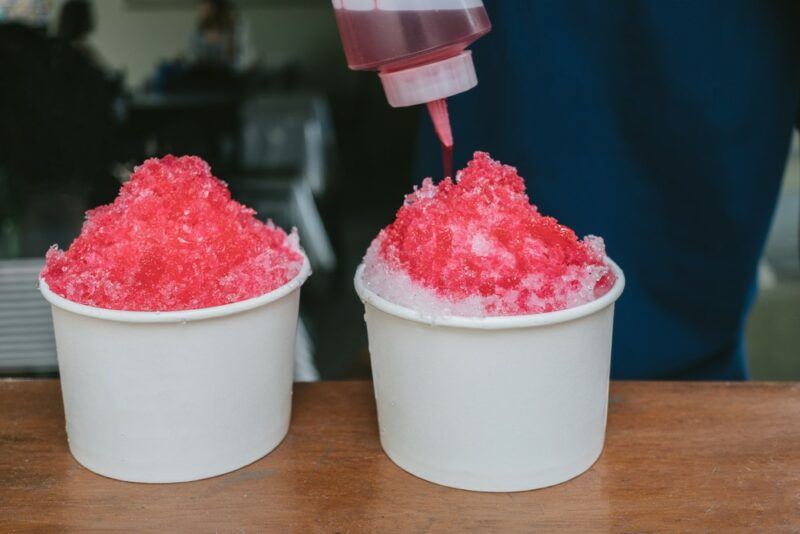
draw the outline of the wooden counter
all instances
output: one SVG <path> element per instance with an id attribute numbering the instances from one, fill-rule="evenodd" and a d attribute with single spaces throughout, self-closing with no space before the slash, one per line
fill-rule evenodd
<path id="1" fill-rule="evenodd" d="M 415 478 L 394 465 L 380 450 L 371 382 L 330 382 L 296 386 L 293 421 L 287 439 L 268 457 L 229 475 L 192 483 L 161 485 L 130 484 L 103 478 L 80 467 L 68 453 L 58 381 L 50 380 L 0 380 L 0 530 L 82 531 L 127 528 L 138 530 L 217 532 L 384 532 L 524 530 L 677 531 L 695 530 L 800 531 L 800 383 L 615 383 L 612 387 L 606 448 L 599 461 L 585 474 L 559 486 L 526 493 L 483 494 L 445 488 Z"/>

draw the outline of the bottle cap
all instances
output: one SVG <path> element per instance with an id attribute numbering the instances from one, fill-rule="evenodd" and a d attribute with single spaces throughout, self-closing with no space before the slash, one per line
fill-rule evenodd
<path id="1" fill-rule="evenodd" d="M 477 79 L 471 53 L 467 50 L 454 57 L 402 70 L 390 72 L 381 72 L 379 76 L 382 82 L 389 104 L 393 107 L 403 107 L 421 104 L 445 98 L 469 90 L 477 85 Z"/>

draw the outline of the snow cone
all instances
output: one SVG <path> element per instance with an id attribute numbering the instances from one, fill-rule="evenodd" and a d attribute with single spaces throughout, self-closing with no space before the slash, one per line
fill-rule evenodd
<path id="1" fill-rule="evenodd" d="M 447 179 L 435 185 L 428 179 L 405 200 L 393 223 L 381 231 L 371 245 L 355 277 L 355 289 L 364 303 L 382 447 L 395 464 L 420 478 L 451 487 L 482 491 L 523 491 L 557 484 L 585 472 L 601 455 L 605 436 L 614 304 L 624 288 L 622 271 L 606 256 L 603 239 L 590 235 L 580 241 L 573 231 L 539 212 L 526 196 L 524 183 L 514 168 L 492 160 L 487 154 L 479 152 L 454 181 Z"/>
<path id="2" fill-rule="evenodd" d="M 287 433 L 291 408 L 293 357 L 300 287 L 311 272 L 296 235 L 254 218 L 254 211 L 232 200 L 225 184 L 212 176 L 209 166 L 198 157 L 170 157 L 149 160 L 137 168 L 112 204 L 89 211 L 80 235 L 65 252 L 51 247 L 40 277 L 40 290 L 52 307 L 69 447 L 77 462 L 104 476 L 134 482 L 177 482 L 205 478 L 235 470 L 262 457 L 278 445 Z"/>

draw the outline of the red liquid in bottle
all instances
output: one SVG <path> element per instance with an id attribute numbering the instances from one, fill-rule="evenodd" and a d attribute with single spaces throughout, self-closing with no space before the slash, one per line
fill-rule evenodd
<path id="1" fill-rule="evenodd" d="M 448 9 L 415 11 L 374 9 L 365 11 L 344 9 L 334 9 L 349 67 L 355 70 L 396 70 L 433 60 L 442 59 L 459 53 L 469 44 L 490 30 L 491 26 L 488 16 L 483 6 L 462 9 Z"/>

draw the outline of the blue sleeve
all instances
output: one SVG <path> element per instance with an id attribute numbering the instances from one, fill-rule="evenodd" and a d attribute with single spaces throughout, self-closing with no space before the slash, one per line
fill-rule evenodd
<path id="1" fill-rule="evenodd" d="M 623 269 L 629 282 L 616 310 L 612 375 L 617 378 L 745 378 L 746 372 L 741 330 L 754 295 L 756 269 L 772 216 L 800 98 L 800 3 L 726 0 L 696 2 L 638 1 L 627 2 L 499 0 L 487 3 L 494 30 L 473 46 L 480 85 L 476 89 L 450 99 L 456 147 L 455 166 L 461 166 L 475 149 L 487 150 L 496 158 L 518 167 L 527 182 L 532 202 L 581 234 L 604 236 L 609 254 Z M 420 143 L 419 176 L 437 173 L 439 150 L 426 125 Z"/>

